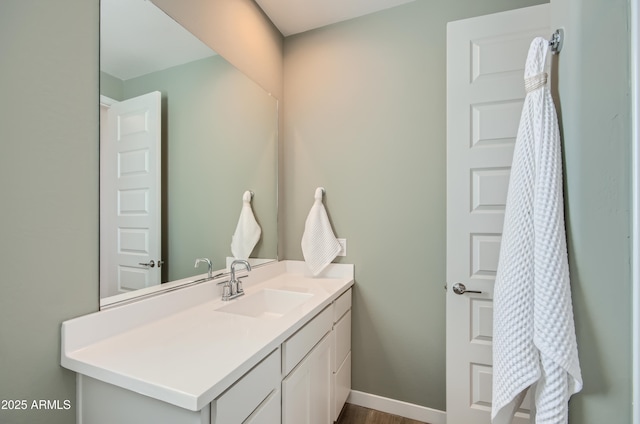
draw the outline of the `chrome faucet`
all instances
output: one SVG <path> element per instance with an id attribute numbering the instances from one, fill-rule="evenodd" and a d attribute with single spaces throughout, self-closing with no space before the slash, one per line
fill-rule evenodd
<path id="1" fill-rule="evenodd" d="M 242 265 L 248 270 L 246 271 L 251 271 L 251 267 L 248 261 L 244 260 L 234 260 L 230 266 L 230 279 L 223 287 L 223 293 L 222 300 L 225 301 L 244 295 L 244 293 L 240 279 L 246 276 L 236 278 L 235 271 L 236 265 Z"/>
<path id="2" fill-rule="evenodd" d="M 208 277 L 210 280 L 213 276 L 212 275 L 212 262 L 207 258 L 199 258 L 195 260 L 194 268 L 197 268 L 201 261 L 207 263 L 208 267 Z"/>

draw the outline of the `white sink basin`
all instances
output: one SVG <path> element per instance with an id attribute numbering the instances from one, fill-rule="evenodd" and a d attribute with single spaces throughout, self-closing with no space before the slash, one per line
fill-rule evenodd
<path id="1" fill-rule="evenodd" d="M 254 294 L 241 297 L 229 304 L 218 309 L 218 311 L 228 313 L 243 315 L 258 318 L 268 318 L 266 319 L 278 318 L 308 300 L 314 294 L 272 289 L 264 289 Z"/>

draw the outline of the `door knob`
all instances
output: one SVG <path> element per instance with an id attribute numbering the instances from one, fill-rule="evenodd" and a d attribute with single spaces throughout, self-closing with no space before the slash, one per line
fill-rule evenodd
<path id="1" fill-rule="evenodd" d="M 455 283 L 452 287 L 453 292 L 456 294 L 461 295 L 465 293 L 482 293 L 481 291 L 477 291 L 467 290 L 465 285 L 461 283 Z"/>
<path id="2" fill-rule="evenodd" d="M 155 266 L 155 262 L 152 260 L 151 260 L 147 263 L 139 263 L 139 265 L 146 266 L 152 268 Z"/>

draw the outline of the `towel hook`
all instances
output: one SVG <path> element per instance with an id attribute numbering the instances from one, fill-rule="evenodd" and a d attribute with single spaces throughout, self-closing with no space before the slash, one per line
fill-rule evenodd
<path id="1" fill-rule="evenodd" d="M 553 54 L 559 54 L 562 49 L 564 36 L 564 32 L 563 29 L 557 29 L 552 35 L 550 40 L 549 41 L 549 45 Z"/>
<path id="2" fill-rule="evenodd" d="M 246 202 L 251 203 L 252 201 L 254 196 L 254 192 L 250 190 L 245 190 L 242 197 L 243 202 L 248 203 Z"/>

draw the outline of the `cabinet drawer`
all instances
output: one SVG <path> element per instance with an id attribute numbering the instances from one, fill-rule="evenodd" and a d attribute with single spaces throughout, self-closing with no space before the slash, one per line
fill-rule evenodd
<path id="1" fill-rule="evenodd" d="M 287 375 L 327 333 L 331 330 L 333 322 L 333 312 L 331 307 L 327 307 L 307 324 L 282 344 L 282 366 L 283 374 Z"/>
<path id="2" fill-rule="evenodd" d="M 232 386 L 219 397 L 211 403 L 211 424 L 227 424 L 242 423 L 269 395 L 274 389 L 278 388 L 280 381 L 280 349 L 277 349 L 243 376 Z"/>
<path id="3" fill-rule="evenodd" d="M 268 398 L 251 414 L 243 424 L 281 424 L 281 393 L 279 389 L 270 394 Z"/>
<path id="4" fill-rule="evenodd" d="M 332 359 L 332 371 L 336 372 L 338 367 L 341 365 L 351 350 L 351 311 L 348 311 L 334 326 L 333 333 L 334 350 L 333 348 L 334 356 Z"/>
<path id="5" fill-rule="evenodd" d="M 337 299 L 335 300 L 334 305 L 334 314 L 333 323 L 337 322 L 347 311 L 347 310 L 351 309 L 352 303 L 352 290 L 351 288 L 343 294 Z"/>
<path id="6" fill-rule="evenodd" d="M 336 421 L 349 395 L 351 388 L 351 353 L 349 352 L 345 360 L 341 365 L 336 373 L 332 375 L 333 381 L 333 420 Z"/>

